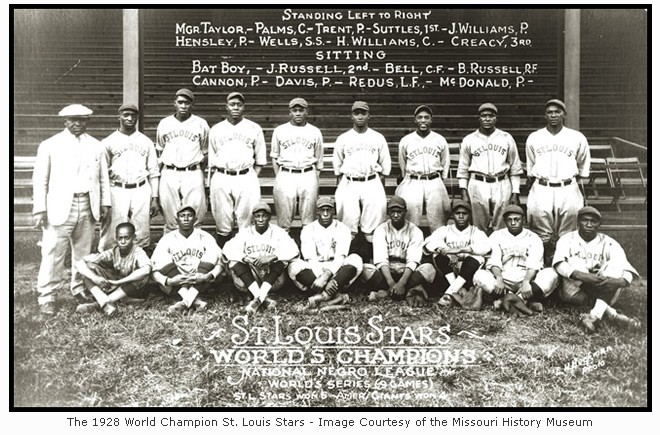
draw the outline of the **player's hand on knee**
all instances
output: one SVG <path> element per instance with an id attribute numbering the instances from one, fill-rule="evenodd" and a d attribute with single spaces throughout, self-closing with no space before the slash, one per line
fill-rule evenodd
<path id="1" fill-rule="evenodd" d="M 622 278 L 615 278 L 607 277 L 602 280 L 599 285 L 600 288 L 606 291 L 613 291 L 618 289 L 622 287 L 625 287 L 629 284 Z"/>
<path id="2" fill-rule="evenodd" d="M 523 301 L 527 300 L 531 298 L 533 293 L 532 288 L 530 283 L 526 281 L 523 281 L 519 290 L 517 293 L 519 296 Z"/>
<path id="3" fill-rule="evenodd" d="M 398 301 L 405 299 L 406 294 L 406 290 L 404 285 L 400 283 L 396 283 L 395 285 L 391 287 L 390 291 L 392 299 Z"/>

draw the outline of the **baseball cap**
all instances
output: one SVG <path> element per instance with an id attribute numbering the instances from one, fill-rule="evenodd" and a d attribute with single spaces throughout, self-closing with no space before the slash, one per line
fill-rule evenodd
<path id="1" fill-rule="evenodd" d="M 307 102 L 303 98 L 299 98 L 299 97 L 291 100 L 289 104 L 289 108 L 292 108 L 296 106 L 300 106 L 304 108 L 307 108 L 308 106 Z"/>
<path id="2" fill-rule="evenodd" d="M 502 216 L 505 216 L 510 213 L 515 213 L 520 215 L 524 215 L 523 209 L 520 206 L 512 204 L 508 204 L 503 210 Z"/>
<path id="3" fill-rule="evenodd" d="M 426 105 L 421 105 L 415 108 L 414 113 L 415 117 L 420 111 L 425 111 L 432 115 L 433 115 L 433 113 L 430 107 Z"/>
<path id="4" fill-rule="evenodd" d="M 194 101 L 194 97 L 193 93 L 189 89 L 183 88 L 177 91 L 175 95 L 178 97 L 179 96 L 184 96 L 190 100 L 190 101 Z"/>
<path id="5" fill-rule="evenodd" d="M 563 101 L 562 101 L 558 99 L 551 99 L 547 101 L 545 105 L 546 108 L 551 105 L 556 105 L 562 108 L 563 111 L 566 111 L 566 107 Z"/>
<path id="6" fill-rule="evenodd" d="M 234 98 L 238 98 L 243 102 L 245 102 L 244 96 L 239 92 L 231 92 L 227 97 L 227 101 L 229 101 Z"/>
<path id="7" fill-rule="evenodd" d="M 406 201 L 402 198 L 398 196 L 393 196 L 389 201 L 387 207 L 388 210 L 394 208 L 406 209 L 407 207 Z"/>
<path id="8" fill-rule="evenodd" d="M 334 207 L 335 205 L 334 201 L 329 197 L 319 197 L 316 203 L 316 207 L 318 208 L 327 207 Z"/>
<path id="9" fill-rule="evenodd" d="M 270 207 L 268 204 L 262 201 L 261 201 L 253 208 L 252 212 L 253 214 L 258 212 L 259 211 L 265 211 L 270 214 L 272 214 Z"/>
<path id="10" fill-rule="evenodd" d="M 363 101 L 355 101 L 352 106 L 352 111 L 358 110 L 362 110 L 369 111 L 369 107 L 367 103 Z"/>
<path id="11" fill-rule="evenodd" d="M 578 217 L 589 214 L 597 216 L 601 220 L 602 216 L 599 210 L 591 206 L 585 206 L 578 211 Z"/>
<path id="12" fill-rule="evenodd" d="M 58 114 L 59 116 L 64 117 L 87 117 L 92 115 L 93 111 L 85 106 L 78 104 L 73 104 L 63 108 Z"/>
<path id="13" fill-rule="evenodd" d="M 177 210 L 177 214 L 187 209 L 191 210 L 192 211 L 196 214 L 195 208 L 190 205 L 186 204 L 182 204 Z"/>
<path id="14" fill-rule="evenodd" d="M 471 207 L 470 204 L 466 201 L 458 199 L 458 200 L 453 201 L 452 207 L 452 211 L 454 211 L 459 208 L 464 208 L 468 210 L 469 211 L 471 211 Z"/>
<path id="15" fill-rule="evenodd" d="M 498 109 L 497 108 L 494 104 L 490 103 L 487 102 L 480 105 L 478 112 L 480 113 L 485 110 L 490 110 L 494 112 L 496 114 L 498 113 Z"/>
<path id="16" fill-rule="evenodd" d="M 137 113 L 139 112 L 138 107 L 134 104 L 124 104 L 118 109 L 118 113 L 120 113 L 123 111 L 128 110 L 133 111 Z"/>

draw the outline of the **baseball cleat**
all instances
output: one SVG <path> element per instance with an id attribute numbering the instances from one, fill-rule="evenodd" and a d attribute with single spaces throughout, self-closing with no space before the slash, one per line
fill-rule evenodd
<path id="1" fill-rule="evenodd" d="M 368 299 L 370 300 L 368 301 L 377 301 L 383 299 L 389 298 L 390 296 L 389 292 L 386 290 L 380 290 L 376 291 L 372 291 L 369 295 Z"/>
<path id="2" fill-rule="evenodd" d="M 191 308 L 193 308 L 197 311 L 205 311 L 207 307 L 208 303 L 204 301 L 197 299 L 195 299 L 192 304 Z"/>
<path id="3" fill-rule="evenodd" d="M 262 305 L 264 309 L 271 309 L 277 306 L 277 301 L 269 297 L 266 297 L 263 302 Z"/>
<path id="4" fill-rule="evenodd" d="M 442 306 L 443 307 L 448 307 L 452 305 L 454 301 L 450 294 L 444 294 L 438 301 L 438 305 Z"/>
<path id="5" fill-rule="evenodd" d="M 40 313 L 49 316 L 55 315 L 56 311 L 56 308 L 54 303 L 52 302 L 48 302 L 40 306 Z"/>
<path id="6" fill-rule="evenodd" d="M 103 312 L 110 317 L 117 313 L 117 308 L 115 304 L 111 302 L 107 302 L 102 308 Z"/>
<path id="7" fill-rule="evenodd" d="M 627 316 L 623 314 L 618 313 L 608 317 L 617 324 L 626 327 L 633 329 L 641 329 L 641 322 L 638 320 Z"/>
<path id="8" fill-rule="evenodd" d="M 585 326 L 589 333 L 592 333 L 596 331 L 598 320 L 598 318 L 593 315 L 589 313 L 584 313 L 580 315 L 580 320 L 584 326 Z"/>
<path id="9" fill-rule="evenodd" d="M 183 301 L 180 301 L 168 307 L 168 313 L 171 314 L 182 313 L 186 311 L 188 309 Z"/>
<path id="10" fill-rule="evenodd" d="M 503 302 L 501 299 L 496 299 L 493 303 L 494 310 L 497 311 L 502 310 L 502 306 Z"/>
<path id="11" fill-rule="evenodd" d="M 256 313 L 260 306 L 261 306 L 262 302 L 258 297 L 255 297 L 244 309 L 244 311 L 248 314 L 252 315 Z"/>
<path id="12" fill-rule="evenodd" d="M 83 303 L 79 304 L 76 308 L 76 313 L 83 314 L 91 313 L 95 311 L 99 308 L 98 304 L 95 302 L 89 302 L 87 303 Z"/>
<path id="13" fill-rule="evenodd" d="M 544 309 L 542 303 L 538 302 L 528 302 L 527 306 L 533 311 L 540 313 L 542 313 Z"/>
<path id="14" fill-rule="evenodd" d="M 313 295 L 308 298 L 306 308 L 310 308 L 309 309 L 318 307 L 320 303 L 328 299 L 326 298 L 325 298 L 323 293 Z"/>

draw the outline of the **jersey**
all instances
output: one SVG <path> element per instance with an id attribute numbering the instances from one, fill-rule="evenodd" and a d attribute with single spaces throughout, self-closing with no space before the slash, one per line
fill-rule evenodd
<path id="1" fill-rule="evenodd" d="M 127 135 L 117 130 L 101 141 L 108 156 L 110 180 L 122 183 L 139 183 L 149 178 L 149 180 L 159 177 L 158 161 L 153 142 L 145 135 L 136 130 L 132 135 Z M 157 190 L 152 188 L 152 195 L 157 197 Z"/>
<path id="2" fill-rule="evenodd" d="M 460 188 L 467 188 L 469 173 L 473 172 L 490 176 L 505 174 L 511 175 L 514 186 L 514 193 L 519 193 L 519 176 L 523 173 L 516 143 L 512 136 L 508 133 L 496 128 L 491 135 L 484 135 L 478 130 L 466 136 L 460 145 L 457 175 Z M 517 187 L 515 181 L 517 177 Z"/>
<path id="3" fill-rule="evenodd" d="M 402 175 L 408 174 L 419 175 L 431 174 L 439 172 L 443 179 L 448 177 L 449 173 L 450 161 L 449 147 L 447 142 L 443 136 L 433 131 L 430 132 L 427 136 L 423 137 L 415 131 L 403 137 L 399 144 L 399 148 L 398 160 Z"/>
<path id="4" fill-rule="evenodd" d="M 270 155 L 279 166 L 294 169 L 305 169 L 315 164 L 317 170 L 323 170 L 323 139 L 321 131 L 316 127 L 308 123 L 302 126 L 298 126 L 289 122 L 276 127 L 273 133 L 271 143 L 271 151 Z"/>
<path id="5" fill-rule="evenodd" d="M 166 234 L 159 241 L 152 255 L 152 263 L 154 270 L 159 270 L 170 263 L 174 263 L 180 273 L 186 275 L 194 274 L 198 269 L 200 262 L 207 262 L 213 264 L 218 264 L 222 254 L 220 247 L 216 244 L 215 239 L 208 233 L 196 227 L 187 238 L 177 230 Z"/>
<path id="6" fill-rule="evenodd" d="M 517 235 L 511 234 L 508 229 L 498 230 L 492 233 L 489 239 L 492 251 L 489 259 L 486 265 L 487 270 L 497 266 L 502 271 L 519 271 L 523 276 L 528 269 L 532 269 L 538 271 L 542 269 L 543 265 L 543 245 L 541 239 L 534 233 L 527 229 L 523 228 L 521 233 Z"/>
<path id="7" fill-rule="evenodd" d="M 354 177 L 363 177 L 378 173 L 386 176 L 390 174 L 391 170 L 391 158 L 387 142 L 384 136 L 380 133 L 370 128 L 363 133 L 358 133 L 354 128 L 342 134 L 337 138 L 333 154 L 333 164 L 335 175 L 345 174 Z"/>
<path id="8" fill-rule="evenodd" d="M 422 255 L 423 235 L 422 231 L 415 225 L 407 220 L 401 229 L 396 229 L 392 224 L 390 220 L 376 227 L 374 232 L 373 243 L 373 257 L 374 265 L 378 268 L 384 265 L 389 265 L 393 263 L 403 263 L 410 269 L 415 271 L 420 263 Z"/>
<path id="9" fill-rule="evenodd" d="M 126 256 L 122 256 L 118 246 L 112 248 L 96 254 L 92 254 L 88 255 L 83 258 L 85 262 L 97 265 L 105 269 L 116 271 L 122 278 L 126 277 L 135 271 L 146 266 L 151 266 L 151 262 L 145 251 L 140 247 L 135 244 Z"/>
<path id="10" fill-rule="evenodd" d="M 331 263 L 328 268 L 334 273 L 340 268 L 345 258 L 348 256 L 351 242 L 351 231 L 347 226 L 337 220 L 333 220 L 327 228 L 323 227 L 317 220 L 303 227 L 300 238 L 301 242 L 301 250 L 302 258 L 311 263 Z"/>
<path id="11" fill-rule="evenodd" d="M 157 129 L 157 135 L 156 150 L 161 153 L 160 160 L 161 164 L 176 166 L 182 168 L 188 167 L 202 162 L 208 151 L 208 145 L 209 125 L 205 120 L 195 115 L 192 115 L 184 121 L 179 121 L 173 114 L 161 120 Z"/>
<path id="12" fill-rule="evenodd" d="M 240 262 L 246 257 L 253 259 L 267 255 L 275 255 L 278 261 L 287 262 L 297 257 L 299 253 L 298 248 L 293 239 L 282 228 L 271 224 L 263 234 L 258 233 L 254 225 L 240 230 L 237 235 L 226 243 L 224 251 L 225 257 L 231 262 Z"/>
<path id="13" fill-rule="evenodd" d="M 589 176 L 590 162 L 590 149 L 586 138 L 582 133 L 564 126 L 555 136 L 546 127 L 530 134 L 526 142 L 527 170 L 528 176 L 546 179 L 553 183 L 578 176 L 585 178 Z"/>
<path id="14" fill-rule="evenodd" d="M 244 118 L 235 125 L 226 120 L 221 121 L 213 126 L 209 134 L 209 166 L 234 171 L 238 171 L 250 168 L 256 165 L 263 166 L 267 164 L 265 139 L 261 127 L 256 123 L 248 119 Z"/>
<path id="15" fill-rule="evenodd" d="M 453 249 L 471 246 L 473 253 L 471 254 L 464 253 L 458 254 L 454 254 L 460 261 L 469 256 L 476 257 L 481 257 L 481 259 L 491 251 L 490 243 L 485 233 L 471 224 L 461 231 L 457 228 L 455 224 L 451 224 L 442 227 L 432 233 L 424 242 L 424 252 L 428 254 L 436 253 L 443 248 L 451 248 Z"/>

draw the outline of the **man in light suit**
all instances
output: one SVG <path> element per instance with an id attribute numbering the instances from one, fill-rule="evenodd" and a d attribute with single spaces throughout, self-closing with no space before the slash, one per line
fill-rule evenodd
<path id="1" fill-rule="evenodd" d="M 65 130 L 42 142 L 39 146 L 33 176 L 33 210 L 35 227 L 44 229 L 41 244 L 42 260 L 37 280 L 38 300 L 43 315 L 55 315 L 55 291 L 64 287 L 64 258 L 68 244 L 72 247 L 72 265 L 90 253 L 96 221 L 103 222 L 108 214 L 111 204 L 107 158 L 99 141 L 85 132 L 92 110 L 79 104 L 73 104 L 62 109 L 58 115 L 64 118 Z M 78 299 L 84 299 L 85 288 L 82 279 L 73 265 L 71 282 L 71 292 Z"/>

